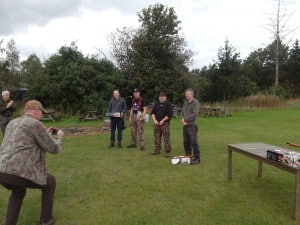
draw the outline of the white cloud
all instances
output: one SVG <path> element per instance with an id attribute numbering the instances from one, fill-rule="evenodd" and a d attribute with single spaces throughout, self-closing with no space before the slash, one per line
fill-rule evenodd
<path id="1" fill-rule="evenodd" d="M 252 51 L 257 48 L 265 46 L 271 42 L 270 35 L 262 26 L 268 23 L 267 12 L 274 12 L 274 1 L 270 0 L 254 0 L 250 1 L 230 0 L 225 1 L 215 0 L 167 0 L 162 3 L 174 8 L 179 18 L 182 22 L 182 32 L 187 41 L 189 46 L 195 53 L 193 67 L 201 67 L 210 63 L 217 58 L 217 52 L 219 47 L 223 45 L 227 36 L 232 45 L 241 53 L 243 59 Z M 97 48 L 102 50 L 109 57 L 109 47 L 107 38 L 109 34 L 117 29 L 125 26 L 130 27 L 138 27 L 138 21 L 136 12 L 149 5 L 149 1 L 134 3 L 131 0 L 125 8 L 126 1 L 119 0 L 119 5 L 106 2 L 107 7 L 105 11 L 102 6 L 91 0 L 85 0 L 86 4 L 81 5 L 77 11 L 78 13 L 63 17 L 58 17 L 43 25 L 31 25 L 17 33 L 12 34 L 4 37 L 6 41 L 10 38 L 15 39 L 23 59 L 34 52 L 42 58 L 46 58 L 57 51 L 62 45 L 68 45 L 73 41 L 77 41 L 78 48 L 85 54 L 94 54 L 98 53 Z M 291 26 L 300 25 L 300 9 L 294 13 L 290 22 Z M 287 7 L 292 11 L 300 7 L 300 2 L 294 1 Z M 293 39 L 300 38 L 300 27 L 295 33 Z"/>

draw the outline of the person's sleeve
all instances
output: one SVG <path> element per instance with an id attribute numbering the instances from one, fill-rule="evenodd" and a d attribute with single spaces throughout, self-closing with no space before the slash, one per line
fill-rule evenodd
<path id="1" fill-rule="evenodd" d="M 122 106 L 123 113 L 126 113 L 127 109 L 127 105 L 125 99 L 123 99 L 123 108 Z"/>
<path id="2" fill-rule="evenodd" d="M 36 125 L 32 129 L 32 131 L 36 141 L 42 150 L 43 150 L 50 153 L 55 154 L 59 153 L 61 149 L 61 139 L 57 140 L 53 139 L 49 133 L 48 133 L 47 129 L 44 125 L 40 124 Z"/>
<path id="3" fill-rule="evenodd" d="M 154 114 L 156 114 L 156 104 L 155 104 L 152 109 L 151 111 L 151 115 Z"/>
<path id="4" fill-rule="evenodd" d="M 5 110 L 6 112 L 6 108 L 7 109 L 5 105 L 4 105 L 2 100 L 0 100 L 0 113 L 4 112 Z"/>
<path id="5" fill-rule="evenodd" d="M 184 115 L 184 119 L 187 123 L 188 122 L 195 120 L 198 116 L 199 110 L 199 104 L 196 100 L 192 105 L 192 107 L 190 113 L 186 115 Z"/>
<path id="6" fill-rule="evenodd" d="M 107 112 L 107 113 L 111 113 L 112 109 L 112 102 L 111 99 L 108 105 Z"/>
<path id="7" fill-rule="evenodd" d="M 169 103 L 167 105 L 167 111 L 166 115 L 167 115 L 169 119 L 171 118 L 173 113 L 172 105 L 173 104 Z"/>

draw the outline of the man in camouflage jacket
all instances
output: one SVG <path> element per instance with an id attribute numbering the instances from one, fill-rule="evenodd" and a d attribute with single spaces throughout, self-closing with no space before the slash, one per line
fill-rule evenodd
<path id="1" fill-rule="evenodd" d="M 6 134 L 0 148 L 0 184 L 11 191 L 11 195 L 9 200 L 5 225 L 16 225 L 19 214 L 26 191 L 27 188 L 41 189 L 42 193 L 42 201 L 40 219 L 40 224 L 45 225 L 50 225 L 54 224 L 54 221 L 52 213 L 53 207 L 53 200 L 56 183 L 54 176 L 46 172 L 46 161 L 45 163 L 46 152 L 56 154 L 60 151 L 63 133 L 60 129 L 57 133 L 56 141 L 50 134 L 53 128 L 47 129 L 39 120 L 41 119 L 44 109 L 40 102 L 32 100 L 25 104 L 25 111 L 24 115 L 11 121 L 6 128 Z"/>

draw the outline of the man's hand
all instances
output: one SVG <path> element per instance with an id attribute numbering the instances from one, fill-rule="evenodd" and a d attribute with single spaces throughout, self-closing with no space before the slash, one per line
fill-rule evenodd
<path id="1" fill-rule="evenodd" d="M 7 104 L 7 108 L 10 108 L 12 106 L 14 102 L 12 100 Z"/>
<path id="2" fill-rule="evenodd" d="M 160 126 L 164 125 L 164 121 L 162 119 L 159 123 Z"/>
<path id="3" fill-rule="evenodd" d="M 183 117 L 181 120 L 182 125 L 185 126 L 187 125 L 187 123 L 184 119 Z"/>
<path id="4" fill-rule="evenodd" d="M 60 129 L 59 131 L 58 129 L 57 138 L 61 139 L 64 135 L 64 132 Z"/>
<path id="5" fill-rule="evenodd" d="M 157 125 L 155 126 L 159 125 L 158 121 L 156 120 L 154 120 L 154 125 Z"/>

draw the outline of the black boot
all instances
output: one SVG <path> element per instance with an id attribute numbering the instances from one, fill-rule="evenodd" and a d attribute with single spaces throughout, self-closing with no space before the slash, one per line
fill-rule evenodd
<path id="1" fill-rule="evenodd" d="M 122 144 L 121 141 L 118 141 L 118 148 L 122 148 Z"/>
<path id="2" fill-rule="evenodd" d="M 200 162 L 200 157 L 196 157 L 189 163 L 192 165 L 199 164 Z"/>
<path id="3" fill-rule="evenodd" d="M 113 141 L 111 141 L 111 143 L 109 147 L 109 148 L 113 148 L 115 146 L 115 142 Z"/>

